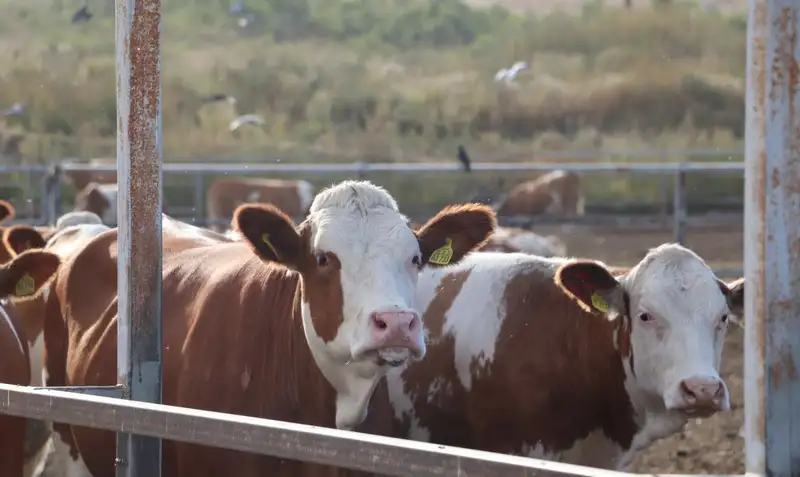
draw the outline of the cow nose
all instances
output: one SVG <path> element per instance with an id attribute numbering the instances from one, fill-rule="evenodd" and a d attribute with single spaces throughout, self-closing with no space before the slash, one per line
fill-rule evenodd
<path id="1" fill-rule="evenodd" d="M 725 393 L 725 388 L 723 384 L 719 379 L 711 378 L 692 378 L 681 381 L 680 386 L 681 395 L 689 407 L 707 407 L 716 408 L 721 407 Z"/>
<path id="2" fill-rule="evenodd" d="M 386 311 L 374 312 L 369 315 L 369 325 L 371 337 L 371 347 L 377 349 L 397 347 L 406 348 L 412 348 L 416 346 L 416 334 L 419 334 L 420 320 L 417 312 L 407 311 Z"/>

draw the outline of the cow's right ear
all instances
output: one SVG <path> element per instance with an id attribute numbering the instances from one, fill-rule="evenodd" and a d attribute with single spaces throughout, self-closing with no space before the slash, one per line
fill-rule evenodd
<path id="1" fill-rule="evenodd" d="M 0 199 L 0 223 L 13 219 L 15 215 L 15 210 L 13 206 L 8 202 Z"/>
<path id="2" fill-rule="evenodd" d="M 585 260 L 579 260 L 562 265 L 557 271 L 555 277 L 555 283 L 565 294 L 574 300 L 586 311 L 606 317 L 610 320 L 615 320 L 618 316 L 627 314 L 623 288 L 607 268 L 596 262 Z"/>
<path id="3" fill-rule="evenodd" d="M 290 218 L 276 207 L 270 204 L 243 204 L 237 208 L 234 214 L 232 224 L 234 229 L 240 233 L 250 245 L 253 250 L 262 260 L 275 262 L 296 270 L 302 262 L 304 252 L 303 239 L 297 231 L 293 222 Z"/>
<path id="4" fill-rule="evenodd" d="M 16 256 L 29 249 L 42 248 L 46 247 L 46 240 L 37 230 L 30 226 L 26 225 L 16 225 L 6 229 L 3 233 L 3 244 L 12 257 Z"/>

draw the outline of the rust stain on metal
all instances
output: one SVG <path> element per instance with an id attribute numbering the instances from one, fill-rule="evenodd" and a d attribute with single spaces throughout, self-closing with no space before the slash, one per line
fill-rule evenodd
<path id="1" fill-rule="evenodd" d="M 132 304 L 132 309 L 144 309 L 148 299 L 155 292 L 154 273 L 149 273 L 152 266 L 152 258 L 161 252 L 153 240 L 137 240 L 136 237 L 150 237 L 154 235 L 152 228 L 155 224 L 154 216 L 159 217 L 161 211 L 154 207 L 160 192 L 156 186 L 159 172 L 158 163 L 159 152 L 157 122 L 160 98 L 160 76 L 159 72 L 160 38 L 159 26 L 161 18 L 158 0 L 135 1 L 130 34 L 129 48 L 126 53 L 130 55 L 130 91 L 128 119 L 128 131 L 131 161 L 130 175 L 131 187 L 141 193 L 131 195 L 131 223 L 142 228 L 131 230 L 136 249 L 131 255 L 131 268 L 141 272 L 138 277 L 138 283 L 132 283 L 134 291 L 132 298 L 138 305 Z M 134 319 L 144 318 L 144 314 L 134 313 Z"/>
<path id="2" fill-rule="evenodd" d="M 770 379 L 774 388 L 779 388 L 787 385 L 798 378 L 797 370 L 791 350 L 788 346 L 783 346 L 777 354 L 777 358 L 772 363 L 770 367 Z"/>

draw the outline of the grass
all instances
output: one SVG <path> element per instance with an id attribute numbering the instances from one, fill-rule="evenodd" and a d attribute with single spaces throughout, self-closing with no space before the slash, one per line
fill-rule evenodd
<path id="1" fill-rule="evenodd" d="M 511 155 L 523 159 L 540 150 L 599 149 L 706 146 L 741 147 L 744 113 L 745 20 L 741 15 L 702 10 L 690 4 L 626 10 L 604 6 L 602 2 L 585 3 L 578 12 L 549 9 L 543 15 L 497 8 L 474 9 L 455 0 L 262 0 L 253 7 L 256 23 L 243 31 L 227 13 L 227 3 L 219 0 L 169 0 L 163 5 L 163 133 L 165 157 L 281 157 L 285 160 L 427 160 L 452 157 L 457 143 L 466 144 L 476 161 Z M 68 20 L 78 0 L 0 1 L 0 59 L 6 67 L 0 78 L 0 108 L 19 100 L 29 106 L 26 115 L 0 123 L 3 142 L 21 134 L 21 161 L 49 161 L 56 158 L 114 156 L 115 148 L 114 19 L 110 3 L 88 24 L 72 27 Z M 654 182 L 599 175 L 586 181 L 590 200 L 650 200 L 656 195 Z M 704 188 L 689 192 L 700 198 L 741 193 L 741 180 L 705 179 Z M 521 59 L 531 65 L 513 87 L 503 87 L 491 81 L 495 71 Z M 260 113 L 267 121 L 263 130 L 252 128 L 235 137 L 228 130 L 228 121 L 242 113 Z M 223 104 L 201 106 L 202 95 L 223 91 L 238 97 L 236 108 Z M 460 183 L 439 188 L 438 200 L 468 187 Z M 386 178 L 398 190 L 415 179 Z"/>

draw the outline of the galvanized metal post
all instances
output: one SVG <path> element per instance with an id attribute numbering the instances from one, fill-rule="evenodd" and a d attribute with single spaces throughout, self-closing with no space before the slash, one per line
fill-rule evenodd
<path id="1" fill-rule="evenodd" d="M 125 386 L 124 396 L 129 399 L 154 403 L 161 403 L 162 354 L 161 331 L 161 280 L 162 128 L 160 42 L 161 0 L 116 0 L 117 149 L 119 242 L 118 247 L 118 383 Z M 117 439 L 117 477 L 158 477 L 161 473 L 161 440 L 152 438 L 119 433 Z"/>
<path id="2" fill-rule="evenodd" d="M 674 242 L 681 244 L 685 244 L 685 229 L 687 213 L 687 207 L 685 201 L 685 191 L 686 173 L 681 169 L 684 163 L 681 163 L 675 174 L 674 180 L 673 203 L 673 226 Z"/>
<path id="3" fill-rule="evenodd" d="M 800 352 L 800 133 L 800 72 L 798 68 L 800 45 L 798 41 L 800 4 L 795 0 L 750 0 L 747 57 L 745 200 L 745 273 L 747 284 L 745 315 L 745 403 L 746 473 L 786 477 L 800 475 Z"/>

